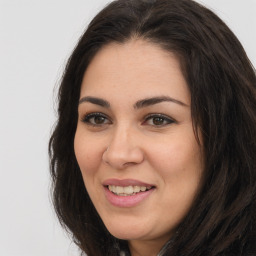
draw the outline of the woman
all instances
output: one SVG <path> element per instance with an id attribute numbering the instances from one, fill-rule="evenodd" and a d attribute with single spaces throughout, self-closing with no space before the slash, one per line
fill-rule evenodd
<path id="1" fill-rule="evenodd" d="M 188 256 L 211 255 L 255 255 L 255 208 L 256 174 L 255 166 L 256 138 L 256 81 L 255 72 L 240 43 L 226 25 L 208 9 L 190 0 L 118 0 L 111 3 L 94 18 L 78 43 L 68 62 L 59 91 L 59 118 L 49 144 L 53 182 L 54 206 L 60 221 L 71 234 L 81 250 L 91 256 L 112 255 L 184 255 Z"/>

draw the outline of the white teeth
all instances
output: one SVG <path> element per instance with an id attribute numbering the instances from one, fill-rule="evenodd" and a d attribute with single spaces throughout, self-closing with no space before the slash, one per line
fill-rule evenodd
<path id="1" fill-rule="evenodd" d="M 152 188 L 153 187 L 147 186 L 128 186 L 124 187 L 120 186 L 109 185 L 108 188 L 110 191 L 118 195 L 122 196 L 133 195 L 140 192 L 141 191 L 143 192 Z"/>
<path id="2" fill-rule="evenodd" d="M 133 188 L 135 193 L 141 192 L 140 191 L 140 187 L 138 186 L 134 186 Z"/>
<path id="3" fill-rule="evenodd" d="M 133 191 L 133 187 L 131 186 L 127 186 L 129 187 L 124 187 L 124 190 L 123 188 L 124 192 L 122 192 L 126 194 L 130 194 L 135 193 Z"/>
<path id="4" fill-rule="evenodd" d="M 114 193 L 120 194 L 124 193 L 124 187 L 116 186 L 116 192 Z"/>
<path id="5" fill-rule="evenodd" d="M 144 186 L 140 188 L 142 192 L 143 191 L 146 191 L 146 187 Z"/>
<path id="6" fill-rule="evenodd" d="M 109 190 L 115 193 L 116 193 L 116 186 L 110 185 L 109 186 Z"/>

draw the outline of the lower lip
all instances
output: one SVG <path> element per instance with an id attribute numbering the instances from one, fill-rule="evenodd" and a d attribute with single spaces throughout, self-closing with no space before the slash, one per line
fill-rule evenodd
<path id="1" fill-rule="evenodd" d="M 148 198 L 155 189 L 153 188 L 147 191 L 136 193 L 135 195 L 125 196 L 119 196 L 113 193 L 106 187 L 104 187 L 105 194 L 108 201 L 113 205 L 119 207 L 133 207 L 144 201 L 147 197 Z"/>

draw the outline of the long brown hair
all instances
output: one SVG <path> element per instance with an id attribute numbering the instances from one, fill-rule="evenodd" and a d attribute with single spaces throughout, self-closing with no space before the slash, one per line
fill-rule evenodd
<path id="1" fill-rule="evenodd" d="M 88 196 L 75 156 L 73 146 L 78 116 L 77 109 L 83 75 L 91 60 L 103 46 L 111 42 L 124 43 L 133 38 L 139 38 L 160 46 L 164 49 L 176 54 L 180 59 L 182 70 L 191 94 L 191 108 L 195 134 L 200 130 L 202 136 L 205 165 L 201 189 L 185 219 L 180 224 L 174 237 L 164 248 L 161 255 L 198 256 L 237 255 L 253 255 L 255 242 L 256 152 L 256 80 L 255 71 L 239 41 L 226 25 L 213 12 L 191 0 L 117 0 L 105 7 L 91 22 L 75 48 L 66 66 L 59 91 L 58 120 L 49 143 L 49 149 L 53 187 L 53 200 L 56 212 L 61 223 L 71 234 L 74 240 L 82 250 L 90 256 L 112 256 L 119 255 L 120 250 L 128 250 L 127 243 L 112 236 L 105 227 Z"/>

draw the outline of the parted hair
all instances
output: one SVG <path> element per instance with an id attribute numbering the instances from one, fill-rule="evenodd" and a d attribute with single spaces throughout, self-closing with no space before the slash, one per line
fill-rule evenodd
<path id="1" fill-rule="evenodd" d="M 175 234 L 161 251 L 161 255 L 190 256 L 243 256 L 256 255 L 255 226 L 256 222 L 256 77 L 254 69 L 239 41 L 225 23 L 210 10 L 191 0 L 118 0 L 110 3 L 93 19 L 79 40 L 67 63 L 61 82 L 58 95 L 58 118 L 49 142 L 50 168 L 52 180 L 52 195 L 54 207 L 61 224 L 71 235 L 76 244 L 89 256 L 116 256 L 123 250 L 129 252 L 127 242 L 114 237 L 107 230 L 88 196 L 74 152 L 74 140 L 78 116 L 78 104 L 82 79 L 86 69 L 92 59 L 102 47 L 112 42 L 123 43 L 133 39 L 142 39 L 178 56 L 191 96 L 191 111 L 195 135 L 201 134 L 204 163 L 204 169 L 200 189 L 189 211 L 178 227 Z"/>

